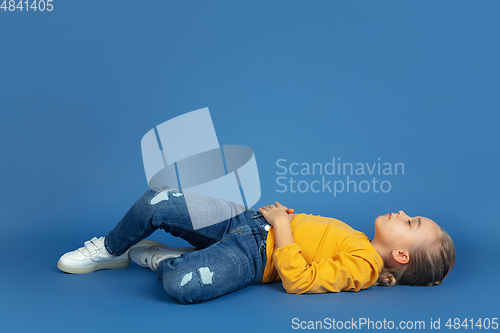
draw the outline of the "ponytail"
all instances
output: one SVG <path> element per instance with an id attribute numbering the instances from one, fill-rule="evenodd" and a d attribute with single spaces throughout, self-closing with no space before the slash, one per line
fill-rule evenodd
<path id="1" fill-rule="evenodd" d="M 373 285 L 377 285 L 389 287 L 396 285 L 396 279 L 390 269 L 388 268 L 384 265 L 379 275 L 378 280 Z"/>

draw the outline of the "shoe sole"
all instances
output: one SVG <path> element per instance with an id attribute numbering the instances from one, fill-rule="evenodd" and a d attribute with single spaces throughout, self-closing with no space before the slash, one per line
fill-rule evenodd
<path id="1" fill-rule="evenodd" d="M 104 262 L 98 262 L 92 265 L 83 267 L 77 267 L 69 266 L 64 264 L 59 260 L 57 264 L 57 268 L 66 273 L 77 274 L 85 274 L 93 272 L 97 270 L 106 269 L 118 269 L 127 268 L 130 264 L 130 259 L 126 259 L 124 260 Z"/>
<path id="2" fill-rule="evenodd" d="M 156 246 L 163 249 L 175 252 L 191 252 L 196 250 L 195 248 L 191 247 L 171 247 L 159 242 L 152 240 L 143 240 L 134 245 L 140 245 L 145 244 L 149 245 Z M 137 264 L 142 267 L 149 268 L 148 266 L 144 266 L 141 264 L 134 261 Z"/>

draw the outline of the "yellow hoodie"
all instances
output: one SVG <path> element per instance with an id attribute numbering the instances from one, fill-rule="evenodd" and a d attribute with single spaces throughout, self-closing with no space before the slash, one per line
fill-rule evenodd
<path id="1" fill-rule="evenodd" d="M 289 244 L 276 249 L 273 227 L 269 230 L 267 240 L 267 262 L 263 276 L 262 283 L 268 283 L 281 280 L 284 287 L 288 293 L 317 293 L 347 291 L 357 291 L 367 288 L 377 281 L 379 273 L 383 265 L 383 261 L 365 234 L 355 230 L 340 220 L 309 214 L 294 214 L 291 227 L 295 243 Z"/>

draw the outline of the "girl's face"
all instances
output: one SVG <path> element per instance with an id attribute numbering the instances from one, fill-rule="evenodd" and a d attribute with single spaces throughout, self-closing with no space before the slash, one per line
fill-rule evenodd
<path id="1" fill-rule="evenodd" d="M 387 253 L 393 253 L 392 251 L 408 253 L 409 249 L 414 245 L 418 245 L 422 243 L 429 244 L 439 240 L 440 228 L 435 222 L 428 218 L 420 216 L 410 217 L 402 210 L 397 213 L 390 213 L 378 217 L 375 221 L 375 235 L 372 242 L 376 244 Z"/>

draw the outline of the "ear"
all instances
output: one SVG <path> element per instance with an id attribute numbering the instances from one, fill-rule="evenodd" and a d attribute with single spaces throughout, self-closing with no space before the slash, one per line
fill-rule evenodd
<path id="1" fill-rule="evenodd" d="M 401 264 L 407 264 L 409 261 L 409 255 L 406 251 L 400 250 L 395 250 L 391 252 L 391 253 L 395 261 Z"/>

